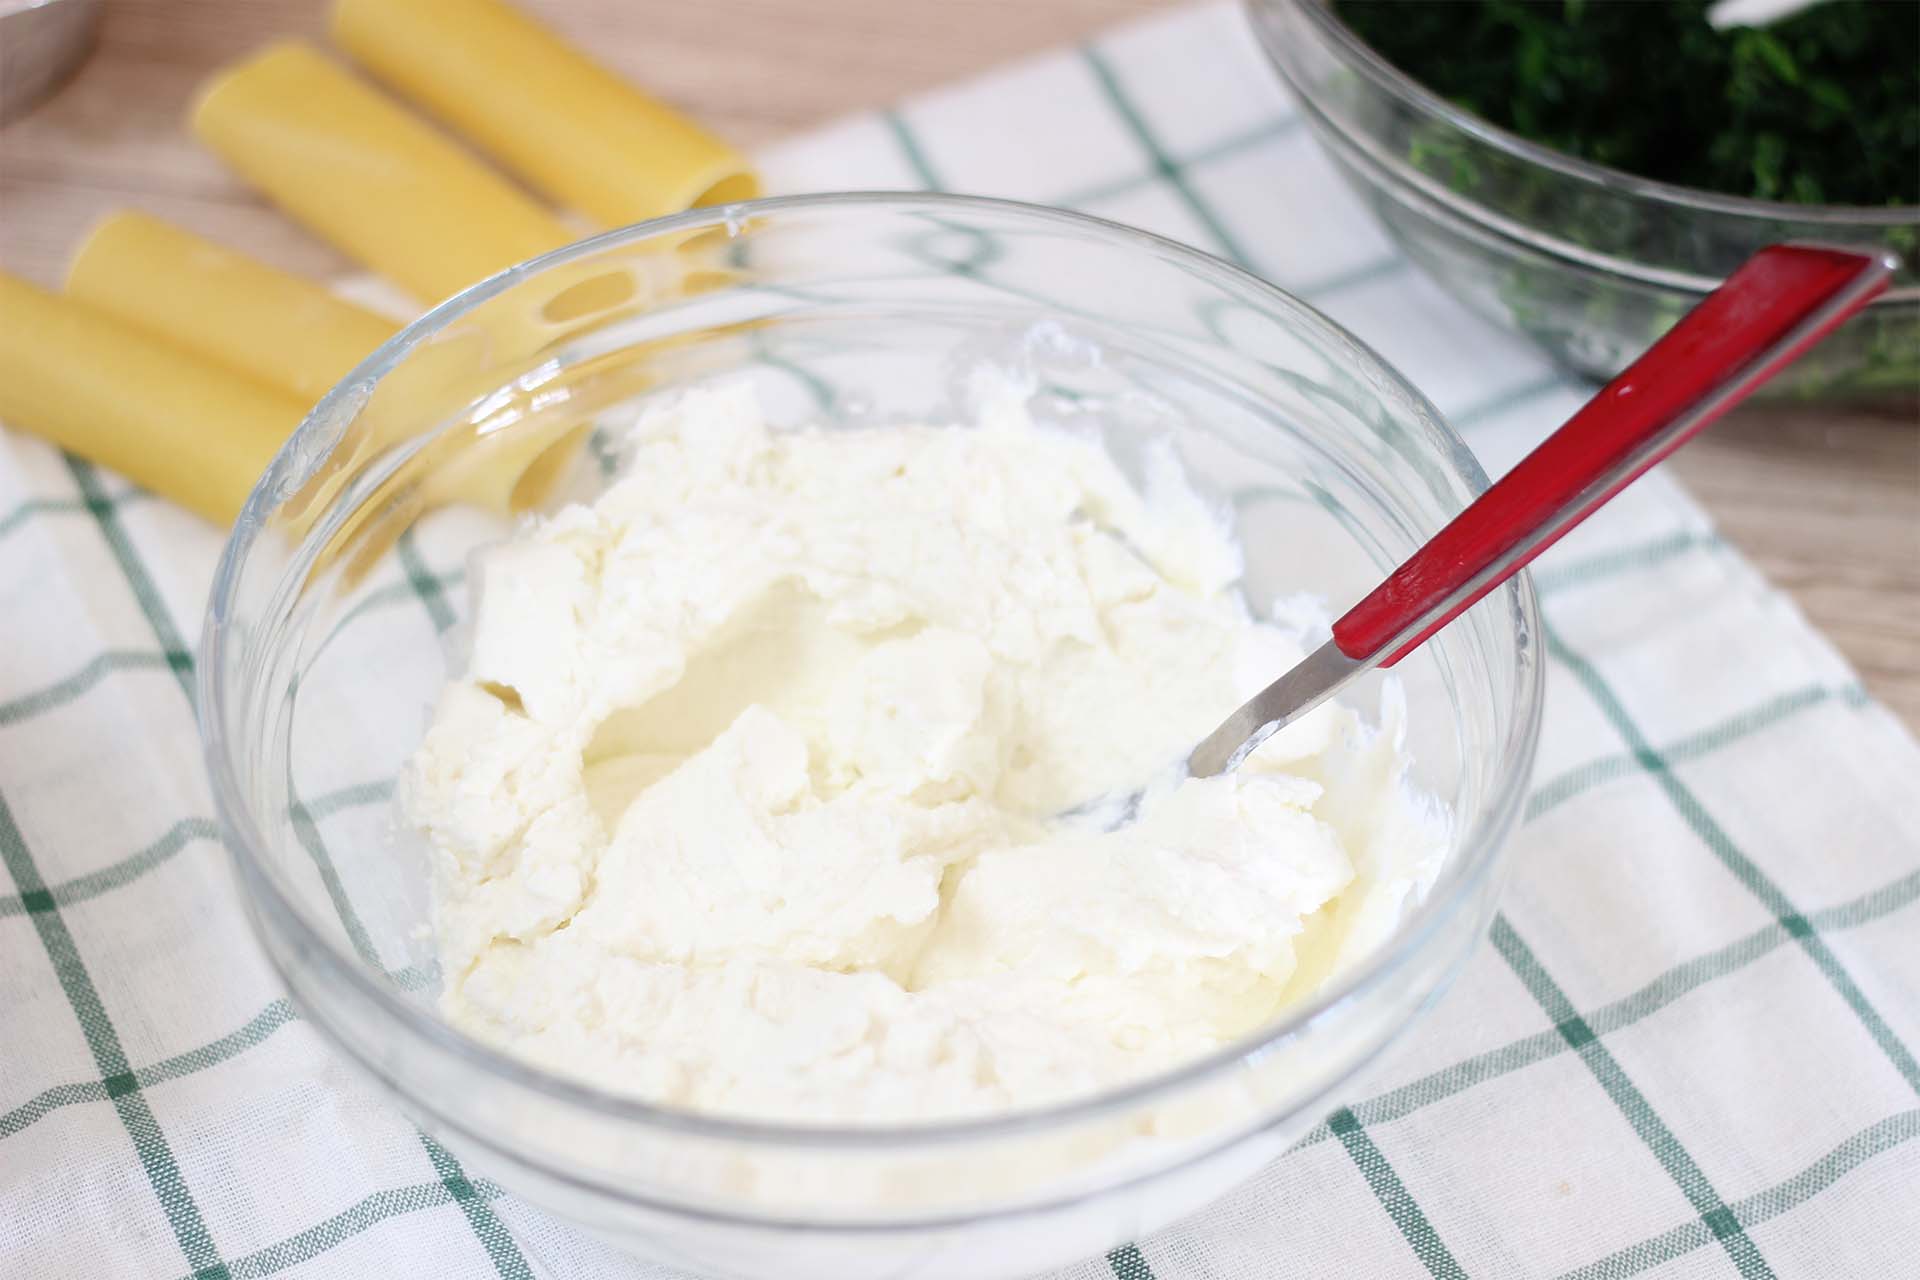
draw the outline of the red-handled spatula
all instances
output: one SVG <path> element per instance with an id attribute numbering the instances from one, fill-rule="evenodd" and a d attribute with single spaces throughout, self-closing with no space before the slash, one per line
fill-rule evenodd
<path id="1" fill-rule="evenodd" d="M 1335 623 L 1330 640 L 1232 714 L 1192 752 L 1186 764 L 1192 776 L 1210 776 L 1236 768 L 1261 742 L 1375 666 L 1392 666 L 1496 587 L 1660 460 L 1735 405 L 1886 288 L 1900 261 L 1890 252 L 1788 243 L 1762 249 L 1534 450 Z"/>

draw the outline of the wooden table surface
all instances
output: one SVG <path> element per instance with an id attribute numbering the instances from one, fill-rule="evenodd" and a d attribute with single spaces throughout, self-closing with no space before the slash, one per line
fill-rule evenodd
<path id="1" fill-rule="evenodd" d="M 348 265 L 265 206 L 187 137 L 181 122 L 193 88 L 209 71 L 275 37 L 322 34 L 324 0 L 109 0 L 99 48 L 74 80 L 36 111 L 0 130 L 0 267 L 49 285 L 57 281 L 72 245 L 95 218 L 118 206 L 142 207 L 292 270 L 324 278 Z M 1163 0 L 521 0 L 620 70 L 748 148 L 1083 36 L 1104 25 L 1159 7 Z M 1671 463 L 1734 543 L 1791 595 L 1857 667 L 1869 691 L 1920 728 L 1920 406 L 1911 401 L 1874 411 L 1751 407 L 1723 421 Z"/>

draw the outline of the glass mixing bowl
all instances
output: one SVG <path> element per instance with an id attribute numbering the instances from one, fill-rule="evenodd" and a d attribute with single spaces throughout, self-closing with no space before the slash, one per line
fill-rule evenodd
<path id="1" fill-rule="evenodd" d="M 791 1280 L 988 1280 L 1093 1255 L 1187 1213 L 1256 1171 L 1327 1112 L 1361 1069 L 1441 991 L 1488 924 L 1501 853 L 1530 773 L 1542 704 L 1536 602 L 1523 574 L 1400 665 L 1419 786 L 1452 808 L 1456 839 L 1438 880 L 1381 949 L 1276 1023 L 1205 1059 L 1091 1098 L 988 1118 L 880 1127 L 763 1123 L 654 1106 L 517 1061 L 448 1027 L 437 1014 L 425 847 L 394 818 L 391 787 L 459 653 L 465 605 L 459 581 L 467 552 L 512 530 L 515 513 L 594 497 L 618 464 L 621 424 L 675 389 L 714 377 L 751 381 L 779 424 L 967 420 L 983 368 L 1017 380 L 1039 420 L 1095 425 L 1124 467 L 1170 442 L 1202 491 L 1232 515 L 1246 551 L 1245 591 L 1255 608 L 1302 591 L 1344 608 L 1485 486 L 1480 466 L 1425 399 L 1369 350 L 1301 302 L 1215 259 L 1153 236 L 1079 215 L 989 200 L 882 194 L 784 198 L 692 213 L 596 237 L 504 273 L 439 306 L 379 350 L 317 406 L 261 480 L 235 528 L 212 593 L 201 653 L 199 701 L 207 762 L 259 937 L 306 1017 L 419 1124 L 500 1184 L 638 1254 L 711 1274 Z M 1376 715 L 1385 677 L 1374 674 L 1350 700 Z"/>
<path id="2" fill-rule="evenodd" d="M 1747 199 L 1648 180 L 1572 157 L 1506 132 L 1434 94 L 1374 52 L 1334 14 L 1327 0 L 1248 0 L 1253 27 L 1321 145 L 1408 256 L 1480 314 L 1539 342 L 1555 359 L 1590 378 L 1612 378 L 1760 247 L 1789 239 L 1893 248 L 1907 263 L 1891 289 L 1770 385 L 1766 394 L 1870 399 L 1913 394 L 1920 384 L 1920 208 L 1800 205 Z"/>

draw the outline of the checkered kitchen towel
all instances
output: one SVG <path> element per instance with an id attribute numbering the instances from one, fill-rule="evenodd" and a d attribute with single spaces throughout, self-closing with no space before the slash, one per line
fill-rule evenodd
<path id="1" fill-rule="evenodd" d="M 1057 1274 L 1056 1280 L 1245 1280 L 1283 1275 L 1920 1276 L 1920 750 L 1788 603 L 1716 537 L 1697 506 L 1657 471 L 1541 561 L 1552 689 L 1540 766 L 1494 934 L 1440 1008 L 1320 1128 L 1236 1193 L 1174 1228 Z M 211 528 L 27 437 L 5 434 L 0 447 L 0 1266 L 5 1277 L 594 1276 L 663 1279 L 477 1180 L 344 1073 L 285 1000 L 242 923 L 197 758 L 191 710 L 191 645 L 220 539 Z M 777 148 L 764 159 L 776 189 L 935 187 L 1071 205 L 1198 244 L 1304 295 L 1385 353 L 1438 403 L 1497 473 L 1583 396 L 1527 347 L 1468 315 L 1400 260 L 1318 153 L 1233 9 L 1211 6 L 1159 19 Z M 310 805 L 322 825 L 368 795 Z"/>

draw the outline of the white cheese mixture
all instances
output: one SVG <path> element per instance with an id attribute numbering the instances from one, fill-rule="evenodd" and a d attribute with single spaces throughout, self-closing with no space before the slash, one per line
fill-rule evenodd
<path id="1" fill-rule="evenodd" d="M 1105 795 L 1135 791 L 1301 655 L 1292 634 L 1251 618 L 1235 589 L 1240 553 L 1166 456 L 1139 492 L 1095 440 L 1037 427 L 1009 402 L 976 426 L 770 431 L 746 389 L 695 390 L 639 423 L 623 477 L 591 507 L 570 507 L 475 557 L 471 663 L 441 696 L 430 730 L 403 778 L 403 806 L 434 849 L 435 926 L 451 1022 L 523 1058 L 663 1103 L 753 1117 L 870 1121 L 976 1114 L 1085 1094 L 1197 1056 L 1250 1032 L 1378 941 L 1435 873 L 1448 843 L 1444 819 L 1407 787 L 1398 723 L 1370 731 L 1349 710 L 1329 705 L 1269 742 L 1235 776 L 1184 782 L 1149 799 L 1137 821 L 1108 832 L 1057 815 Z"/>

